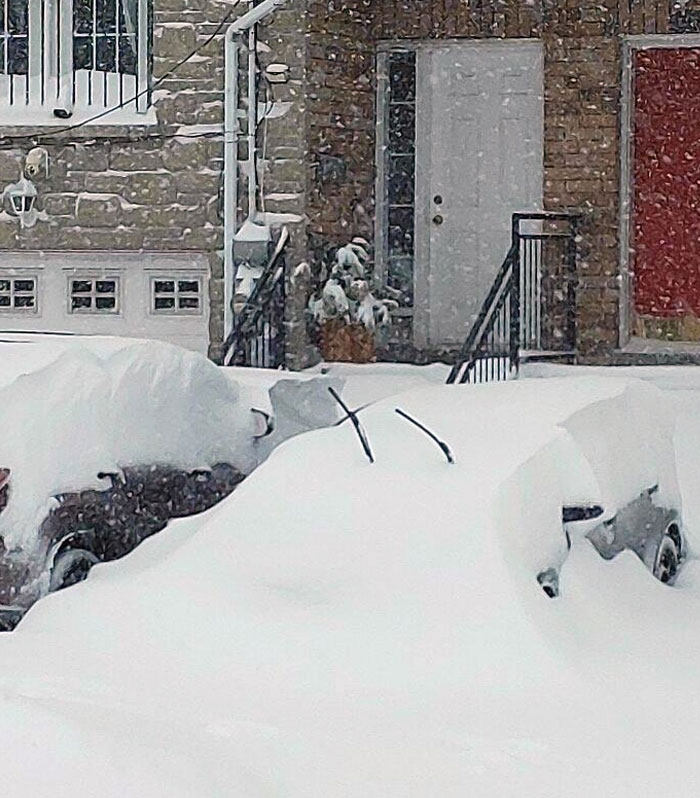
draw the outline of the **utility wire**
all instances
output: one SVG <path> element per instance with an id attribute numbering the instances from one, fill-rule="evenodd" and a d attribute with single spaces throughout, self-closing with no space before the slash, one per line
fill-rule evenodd
<path id="1" fill-rule="evenodd" d="M 210 35 L 189 53 L 168 70 L 149 87 L 137 93 L 124 103 L 119 104 L 98 113 L 80 122 L 55 130 L 35 136 L 26 135 L 9 137 L 15 144 L 20 140 L 38 145 L 46 142 L 47 139 L 65 134 L 80 128 L 108 115 L 154 90 L 213 41 L 231 19 L 236 8 L 242 0 L 234 0 L 232 7 Z M 164 134 L 164 137 L 174 136 L 174 134 Z M 130 141 L 141 140 L 137 139 L 127 139 Z M 78 142 L 65 142 L 69 143 L 80 143 Z"/>

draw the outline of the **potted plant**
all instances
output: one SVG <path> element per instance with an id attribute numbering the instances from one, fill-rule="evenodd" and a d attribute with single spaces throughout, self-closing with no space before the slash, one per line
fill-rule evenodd
<path id="1" fill-rule="evenodd" d="M 361 238 L 354 238 L 350 243 L 337 250 L 330 268 L 322 278 L 319 294 L 310 300 L 310 309 L 314 322 L 319 326 L 321 354 L 324 360 L 361 363 L 373 362 L 376 358 L 376 333 L 391 324 L 390 310 L 398 307 L 398 303 L 391 299 L 378 298 L 370 287 L 368 270 L 369 260 L 369 243 Z"/>

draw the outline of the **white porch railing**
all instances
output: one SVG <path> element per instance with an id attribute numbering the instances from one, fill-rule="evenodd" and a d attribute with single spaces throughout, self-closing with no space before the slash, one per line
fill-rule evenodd
<path id="1" fill-rule="evenodd" d="M 98 5 L 97 0 L 4 0 L 0 22 L 0 125 L 72 123 L 92 116 L 110 108 L 119 108 L 114 117 L 145 114 L 149 105 L 149 57 L 150 35 L 149 0 L 106 0 Z M 117 122 L 111 114 L 101 119 L 104 123 Z"/>

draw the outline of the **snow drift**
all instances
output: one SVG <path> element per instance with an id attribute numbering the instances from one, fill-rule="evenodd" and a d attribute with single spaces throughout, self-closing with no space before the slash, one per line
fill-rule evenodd
<path id="1" fill-rule="evenodd" d="M 7 790 L 32 788 L 35 796 L 61 795 L 61 786 L 34 785 L 30 776 L 46 759 L 23 731 L 46 706 L 73 732 L 61 740 L 61 774 L 72 795 L 95 795 L 94 788 L 71 778 L 85 767 L 84 739 L 115 747 L 117 758 L 145 736 L 137 764 L 168 769 L 165 752 L 188 751 L 181 782 L 147 783 L 148 796 L 364 796 L 560 796 L 682 794 L 699 774 L 691 754 L 700 742 L 696 719 L 700 697 L 674 653 L 656 645 L 666 628 L 700 609 L 700 588 L 669 589 L 655 582 L 638 561 L 603 562 L 583 540 L 565 564 L 569 588 L 558 602 L 544 597 L 523 551 L 545 557 L 561 540 L 561 502 L 573 485 L 580 496 L 607 495 L 622 502 L 634 480 L 617 469 L 635 469 L 634 479 L 672 482 L 671 471 L 648 471 L 654 457 L 643 457 L 659 396 L 627 381 L 585 379 L 420 389 L 373 406 L 361 414 L 377 461 L 369 466 L 350 424 L 305 435 L 283 444 L 231 497 L 199 520 L 192 519 L 149 541 L 121 562 L 95 568 L 87 582 L 36 604 L 16 632 L 0 638 L 1 690 L 30 709 L 24 719 L 0 712 L 5 754 L 12 763 Z M 605 404 L 622 412 L 637 406 L 646 423 L 621 447 Z M 451 467 L 431 440 L 393 412 L 397 404 L 432 429 L 453 448 L 457 464 Z M 128 795 L 131 775 L 114 769 L 100 779 L 100 796 Z M 649 702 L 649 674 L 657 669 L 672 675 L 661 707 Z M 672 753 L 686 768 L 656 768 L 657 756 Z M 587 422 L 608 429 L 595 445 L 586 436 Z M 640 668 L 624 657 L 627 650 L 649 657 Z M 506 525 L 501 514 L 504 492 L 514 504 Z M 604 440 L 610 470 L 599 470 Z"/>

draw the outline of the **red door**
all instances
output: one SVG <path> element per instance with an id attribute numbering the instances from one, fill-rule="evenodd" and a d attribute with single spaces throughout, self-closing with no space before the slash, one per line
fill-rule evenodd
<path id="1" fill-rule="evenodd" d="M 633 228 L 632 237 L 635 308 L 641 316 L 660 318 L 700 317 L 700 49 L 683 48 L 669 49 L 641 50 L 634 55 L 634 89 L 635 101 L 633 150 L 634 168 Z"/>

